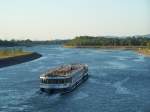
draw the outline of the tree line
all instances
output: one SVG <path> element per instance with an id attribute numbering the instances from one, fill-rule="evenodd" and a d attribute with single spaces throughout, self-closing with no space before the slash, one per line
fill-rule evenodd
<path id="1" fill-rule="evenodd" d="M 122 36 L 122 38 L 116 37 L 100 37 L 84 36 L 78 36 L 80 37 L 76 37 L 76 38 L 69 41 L 64 45 L 73 46 L 150 46 L 150 38 L 146 37 L 134 37 L 136 36 L 131 37 L 127 37 L 123 38 Z"/>
<path id="2" fill-rule="evenodd" d="M 16 40 L 12 39 L 14 40 L 0 40 L 0 47 L 7 47 L 22 46 L 27 46 L 42 45 L 50 45 L 63 44 L 68 41 L 66 40 L 59 40 L 45 41 L 33 41 L 29 39 L 25 40 Z"/>

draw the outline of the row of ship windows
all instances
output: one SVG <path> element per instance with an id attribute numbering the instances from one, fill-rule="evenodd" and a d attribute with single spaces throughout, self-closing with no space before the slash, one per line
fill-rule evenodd
<path id="1" fill-rule="evenodd" d="M 42 79 L 41 82 L 47 84 L 58 84 L 67 83 L 71 82 L 71 79 Z"/>

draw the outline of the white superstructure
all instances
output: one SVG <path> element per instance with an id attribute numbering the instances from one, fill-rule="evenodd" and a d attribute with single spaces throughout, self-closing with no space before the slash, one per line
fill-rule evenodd
<path id="1" fill-rule="evenodd" d="M 66 65 L 53 69 L 50 70 L 44 74 L 40 76 L 41 81 L 40 86 L 41 90 L 44 91 L 51 93 L 59 92 L 61 91 L 63 92 L 71 90 L 74 88 L 80 83 L 84 80 L 87 79 L 88 73 L 88 66 L 85 64 L 69 64 L 71 65 Z"/>

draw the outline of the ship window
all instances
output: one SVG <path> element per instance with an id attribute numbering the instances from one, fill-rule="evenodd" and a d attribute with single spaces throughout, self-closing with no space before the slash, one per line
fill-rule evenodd
<path id="1" fill-rule="evenodd" d="M 65 80 L 62 80 L 61 83 L 65 83 Z"/>
<path id="2" fill-rule="evenodd" d="M 72 78 L 68 78 L 66 79 L 42 79 L 41 81 L 42 83 L 51 84 L 60 84 L 67 83 L 71 82 Z"/>

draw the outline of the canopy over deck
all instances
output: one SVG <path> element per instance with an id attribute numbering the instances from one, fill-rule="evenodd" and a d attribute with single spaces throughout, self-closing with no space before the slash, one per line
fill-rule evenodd
<path id="1" fill-rule="evenodd" d="M 72 74 L 74 72 L 85 68 L 86 65 L 84 64 L 71 64 L 69 65 L 64 65 L 57 68 L 51 69 L 49 71 L 42 75 L 44 77 L 65 77 Z"/>

